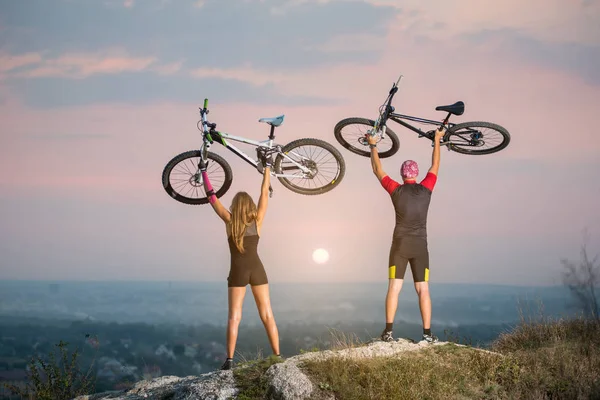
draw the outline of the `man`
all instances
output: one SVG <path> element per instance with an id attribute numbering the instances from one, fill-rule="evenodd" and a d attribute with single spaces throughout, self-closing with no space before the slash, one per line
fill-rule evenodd
<path id="1" fill-rule="evenodd" d="M 382 341 L 393 341 L 392 332 L 399 294 L 402 286 L 407 264 L 410 263 L 416 291 L 419 299 L 419 304 L 423 325 L 423 335 L 422 340 L 432 343 L 439 341 L 431 332 L 431 302 L 428 283 L 429 277 L 429 260 L 426 225 L 428 210 L 433 189 L 436 183 L 440 159 L 440 140 L 444 133 L 443 127 L 435 132 L 431 167 L 426 176 L 420 183 L 415 182 L 419 172 L 416 161 L 408 160 L 403 163 L 400 170 L 404 184 L 400 184 L 392 179 L 383 171 L 377 149 L 377 136 L 366 135 L 371 149 L 371 163 L 373 171 L 384 188 L 390 194 L 396 216 L 396 223 L 389 258 L 389 284 L 386 299 L 386 326 L 381 335 Z"/>

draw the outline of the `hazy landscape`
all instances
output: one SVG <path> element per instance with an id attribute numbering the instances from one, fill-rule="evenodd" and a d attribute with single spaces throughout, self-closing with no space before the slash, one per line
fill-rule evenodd
<path id="1" fill-rule="evenodd" d="M 188 325 L 206 324 L 220 326 L 227 322 L 227 290 L 225 282 L 141 282 L 0 281 L 0 315 L 38 318 L 56 320 L 85 320 L 103 322 L 160 324 L 177 323 Z M 574 311 L 569 306 L 569 292 L 563 286 L 537 287 L 475 284 L 440 284 L 431 282 L 431 294 L 434 307 L 434 325 L 445 326 L 510 323 L 518 320 L 518 302 L 535 306 L 536 301 L 542 301 L 548 315 L 562 315 Z M 271 283 L 271 294 L 275 316 L 279 324 L 313 323 L 330 325 L 340 322 L 381 322 L 387 281 L 376 283 Z M 401 292 L 397 319 L 411 323 L 420 323 L 417 301 L 412 285 L 407 284 Z M 252 325 L 260 323 L 249 288 L 245 300 L 243 323 Z"/>
<path id="2" fill-rule="evenodd" d="M 93 362 L 97 375 L 96 390 L 105 390 L 129 386 L 138 380 L 154 376 L 167 375 L 183 376 L 211 371 L 219 367 L 225 356 L 225 329 L 227 310 L 226 284 L 219 282 L 132 282 L 2 281 L 0 287 L 0 373 L 4 380 L 23 380 L 27 362 L 33 354 L 48 354 L 60 340 L 69 341 L 71 350 L 78 346 L 82 353 L 81 365 L 88 366 Z M 328 283 L 312 284 L 272 283 L 272 303 L 280 331 L 282 354 L 287 357 L 313 348 L 327 348 L 333 330 L 354 334 L 364 342 L 378 335 L 382 327 L 383 307 L 386 284 L 382 283 Z M 543 303 L 543 313 L 548 316 L 564 316 L 576 313 L 576 309 L 570 307 L 569 291 L 562 287 L 529 287 L 488 285 L 432 284 L 433 330 L 443 339 L 467 342 L 485 347 L 502 332 L 519 322 L 519 309 L 528 317 L 539 317 L 539 305 Z M 237 350 L 239 360 L 269 354 L 269 347 L 251 295 L 248 290 Z M 408 284 L 401 294 L 395 329 L 396 335 L 416 339 L 420 336 L 420 319 L 414 291 Z"/>

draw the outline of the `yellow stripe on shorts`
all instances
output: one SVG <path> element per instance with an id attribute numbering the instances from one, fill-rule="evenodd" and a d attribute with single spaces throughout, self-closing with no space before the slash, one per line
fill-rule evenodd
<path id="1" fill-rule="evenodd" d="M 394 265 L 389 267 L 389 279 L 395 279 L 396 275 L 396 266 Z"/>
<path id="2" fill-rule="evenodd" d="M 429 278 L 429 268 L 426 268 L 425 271 L 425 278 L 424 276 L 425 282 L 428 282 Z"/>

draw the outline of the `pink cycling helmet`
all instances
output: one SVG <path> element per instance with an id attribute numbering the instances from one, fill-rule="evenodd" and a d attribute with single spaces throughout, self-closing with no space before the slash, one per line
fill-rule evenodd
<path id="1" fill-rule="evenodd" d="M 415 161 L 411 160 L 406 160 L 406 161 L 402 163 L 400 172 L 403 179 L 413 179 L 417 177 L 419 173 L 418 165 Z"/>

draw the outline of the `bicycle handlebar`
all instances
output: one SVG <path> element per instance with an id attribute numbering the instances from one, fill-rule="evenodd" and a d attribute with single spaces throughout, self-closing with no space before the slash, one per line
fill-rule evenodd
<path id="1" fill-rule="evenodd" d="M 206 109 L 208 108 L 208 99 L 206 98 L 205 97 L 204 102 L 203 108 Z"/>

